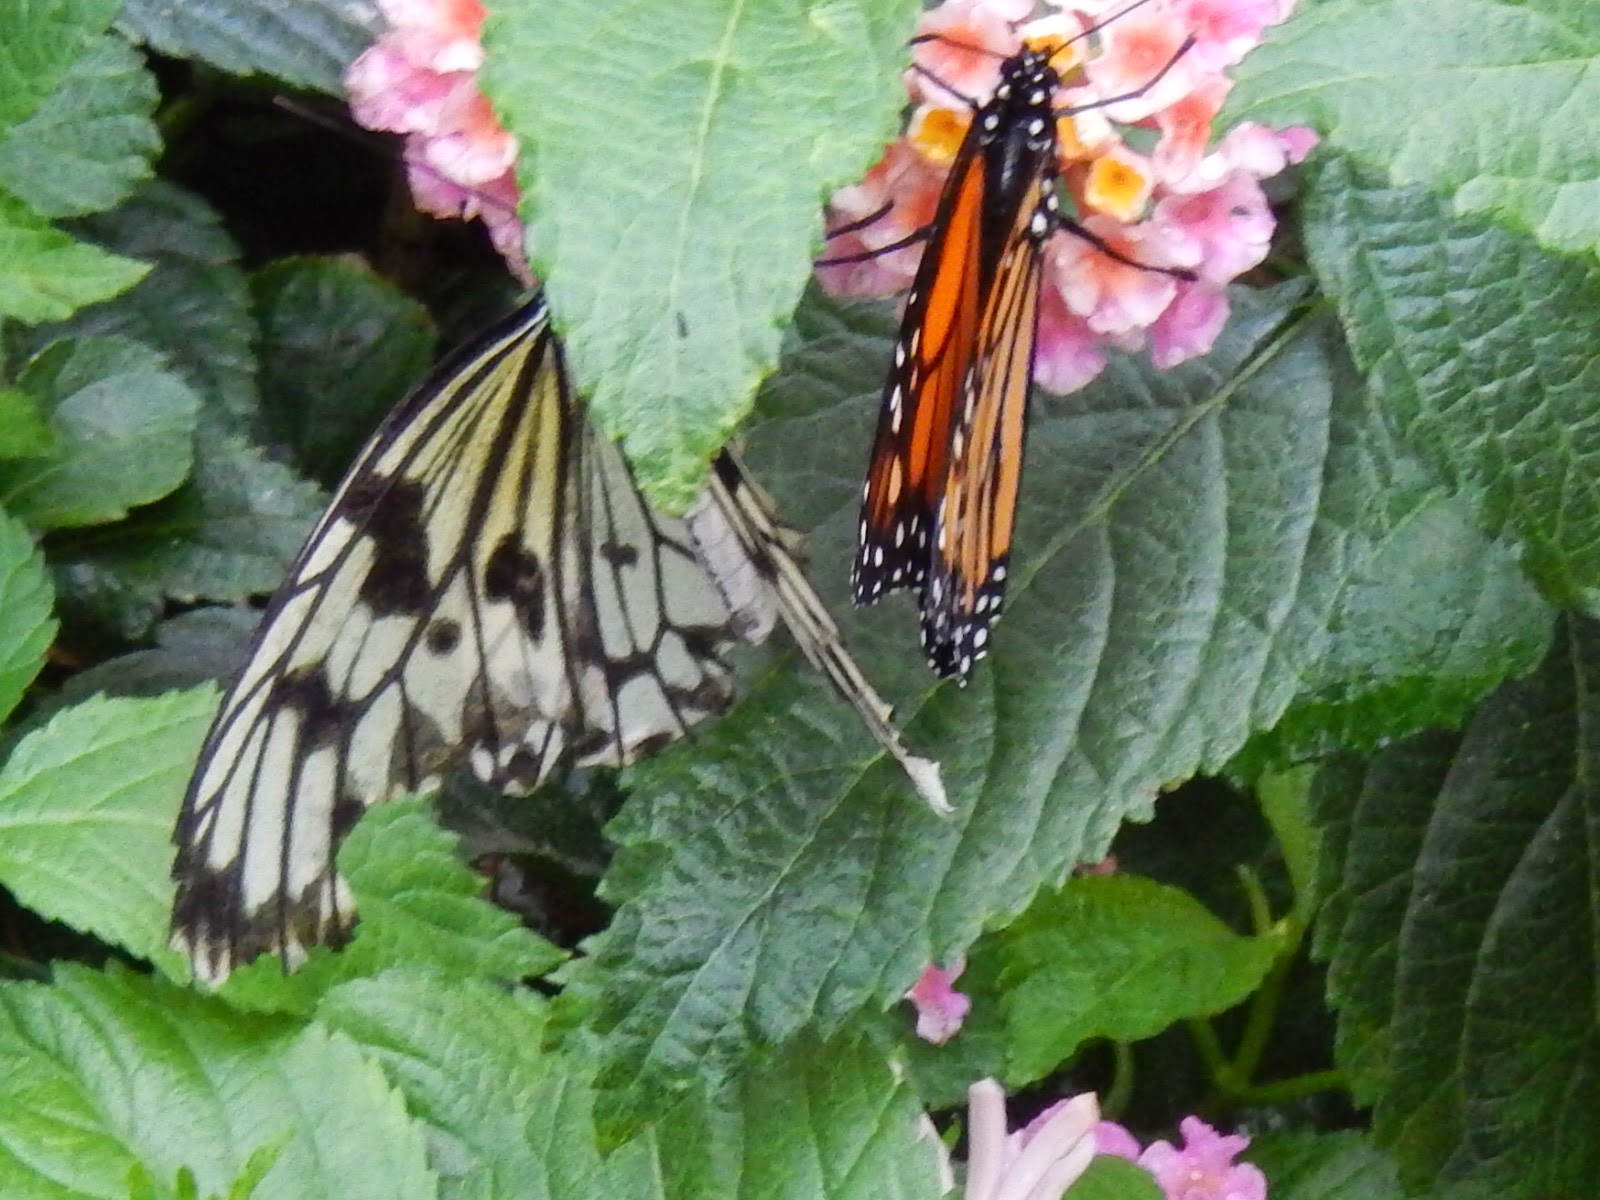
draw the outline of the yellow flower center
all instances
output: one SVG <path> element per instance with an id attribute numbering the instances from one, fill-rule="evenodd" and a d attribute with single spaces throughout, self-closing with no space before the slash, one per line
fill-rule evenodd
<path id="1" fill-rule="evenodd" d="M 1142 211 L 1148 192 L 1148 182 L 1142 173 L 1129 163 L 1110 157 L 1101 157 L 1090 167 L 1083 191 L 1084 202 L 1091 208 L 1126 223 L 1136 220 Z"/>
<path id="2" fill-rule="evenodd" d="M 913 147 L 930 163 L 947 166 L 953 162 L 970 124 L 970 115 L 936 107 L 923 107 L 914 116 L 906 136 Z"/>

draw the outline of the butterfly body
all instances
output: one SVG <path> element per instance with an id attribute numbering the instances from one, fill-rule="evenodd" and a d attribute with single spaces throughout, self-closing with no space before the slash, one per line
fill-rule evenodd
<path id="1" fill-rule="evenodd" d="M 1026 48 L 1005 62 L 995 93 L 977 112 L 953 163 L 907 305 L 880 411 L 863 500 L 851 587 L 858 604 L 902 588 L 920 591 L 922 643 L 934 670 L 964 679 L 987 648 L 989 628 L 1002 606 L 1021 468 L 1044 244 L 1060 222 L 1055 191 L 1057 142 L 1053 96 L 1060 81 L 1045 52 Z"/>

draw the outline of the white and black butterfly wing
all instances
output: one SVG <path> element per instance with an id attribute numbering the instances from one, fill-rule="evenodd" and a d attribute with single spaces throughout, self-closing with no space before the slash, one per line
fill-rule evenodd
<path id="1" fill-rule="evenodd" d="M 229 692 L 204 743 L 176 830 L 174 940 L 203 976 L 217 980 L 264 951 L 298 962 L 309 945 L 343 940 L 354 920 L 352 898 L 332 866 L 337 844 L 366 807 L 407 791 L 427 789 L 460 762 L 497 787 L 529 789 L 564 755 L 583 763 L 624 763 L 674 737 L 731 699 L 730 675 L 717 655 L 730 638 L 727 610 L 682 524 L 648 509 L 615 446 L 592 432 L 575 405 L 543 302 L 536 301 L 442 364 L 385 422 L 347 476 L 267 611 L 243 673 Z"/>
<path id="2" fill-rule="evenodd" d="M 941 815 L 951 813 L 937 762 L 911 754 L 891 721 L 892 707 L 877 693 L 845 646 L 840 630 L 802 570 L 794 549 L 799 536 L 779 522 L 771 501 L 730 450 L 724 450 L 715 461 L 707 488 L 686 517 L 704 563 L 718 584 L 736 630 L 748 641 L 762 641 L 780 616 L 804 654 L 859 717 L 883 749 L 898 761 L 925 802 Z"/>

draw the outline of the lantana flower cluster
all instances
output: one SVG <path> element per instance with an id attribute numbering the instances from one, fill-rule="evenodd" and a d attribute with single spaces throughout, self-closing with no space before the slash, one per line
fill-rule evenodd
<path id="1" fill-rule="evenodd" d="M 379 0 L 378 6 L 389 27 L 349 68 L 344 79 L 354 118 L 366 128 L 404 134 L 408 183 L 419 209 L 444 218 L 482 218 L 498 251 L 522 282 L 529 283 L 522 226 L 517 216 L 518 190 L 514 172 L 519 143 L 501 125 L 478 85 L 477 73 L 485 58 L 480 36 L 486 12 L 480 0 Z"/>
<path id="2" fill-rule="evenodd" d="M 1223 73 L 1263 40 L 1265 29 L 1288 16 L 1292 0 L 1054 0 L 1038 15 L 1034 0 L 948 0 L 922 15 L 907 87 L 914 107 L 904 132 L 860 183 L 836 192 L 830 206 L 831 240 L 819 272 L 825 287 L 844 295 L 889 295 L 910 285 L 950 167 L 975 113 L 997 84 L 1003 60 L 1027 46 L 1048 50 L 1063 83 L 1056 96 L 1060 180 L 1075 221 L 1133 263 L 1193 273 L 1192 280 L 1114 260 L 1068 229 L 1056 232 L 1047 242 L 1034 377 L 1054 391 L 1071 391 L 1092 379 L 1105 365 L 1107 349 L 1147 350 L 1163 370 L 1209 349 L 1229 315 L 1224 286 L 1265 259 L 1275 222 L 1260 182 L 1304 158 L 1317 140 L 1312 130 L 1241 123 L 1212 146 L 1212 123 L 1233 84 Z"/>

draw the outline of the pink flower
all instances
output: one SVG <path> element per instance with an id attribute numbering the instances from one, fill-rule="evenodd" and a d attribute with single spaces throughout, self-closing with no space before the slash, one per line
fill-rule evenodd
<path id="1" fill-rule="evenodd" d="M 1013 24 L 1019 18 L 986 0 L 950 0 L 923 13 L 917 25 L 917 37 L 927 39 L 914 44 L 913 59 L 919 69 L 907 73 L 907 87 L 913 98 L 924 104 L 966 107 L 961 101 L 987 95 L 995 84 L 999 62 L 1019 49 L 1019 40 Z M 1032 5 L 1032 0 L 1025 0 L 1023 16 Z"/>
<path id="2" fill-rule="evenodd" d="M 1277 174 L 1290 164 L 1302 161 L 1319 140 L 1315 132 L 1305 127 L 1291 127 L 1281 132 L 1252 122 L 1244 122 L 1228 133 L 1211 153 L 1204 156 L 1199 163 L 1183 176 L 1170 176 L 1165 179 L 1170 191 L 1188 193 L 1209 190 L 1234 174 L 1245 174 L 1259 181 Z"/>
<path id="3" fill-rule="evenodd" d="M 1144 119 L 1183 98 L 1204 76 L 1188 50 L 1179 55 L 1189 31 L 1164 9 L 1150 5 L 1107 21 L 1100 31 L 1102 50 L 1084 69 L 1091 89 L 1070 95 L 1071 104 L 1096 103 L 1111 120 L 1130 123 Z M 1123 96 L 1110 104 L 1104 102 Z"/>
<path id="4" fill-rule="evenodd" d="M 1136 1163 L 1142 1148 L 1132 1133 L 1118 1123 L 1103 1119 L 1096 1125 L 1095 1132 L 1097 1153 L 1119 1157 Z"/>
<path id="5" fill-rule="evenodd" d="M 457 97 L 440 128 L 420 141 L 421 159 L 444 177 L 468 186 L 482 185 L 502 176 L 514 166 L 518 148 L 516 140 L 502 128 L 486 97 L 474 87 L 470 91 Z"/>
<path id="6" fill-rule="evenodd" d="M 1138 265 L 1119 262 L 1067 231 L 1047 243 L 1033 367 L 1036 380 L 1058 391 L 1082 386 L 1103 368 L 1108 348 L 1148 349 L 1163 368 L 1209 350 L 1229 311 L 1222 287 L 1264 259 L 1275 223 L 1257 182 L 1304 158 L 1316 141 L 1312 131 L 1243 124 L 1214 146 L 1211 128 L 1232 83 L 1221 73 L 1261 41 L 1266 27 L 1286 17 L 1294 0 L 1051 0 L 1052 14 L 1018 24 L 1033 8 L 1021 0 L 948 0 L 924 13 L 907 88 L 918 105 L 904 134 L 860 185 L 839 191 L 829 208 L 835 234 L 819 269 L 824 285 L 840 293 L 882 295 L 910 283 L 951 162 L 971 120 L 961 96 L 980 104 L 994 91 L 1003 59 L 1024 44 L 1047 52 L 1063 83 L 1055 98 L 1061 179 L 1075 219 Z M 1142 128 L 1137 153 L 1123 138 L 1129 121 Z M 1188 282 L 1152 267 L 1193 271 L 1198 279 Z"/>
<path id="7" fill-rule="evenodd" d="M 1195 89 L 1154 117 L 1162 136 L 1152 157 L 1160 179 L 1163 183 L 1173 183 L 1183 179 L 1197 168 L 1203 159 L 1211 133 L 1211 125 L 1232 86 L 1232 81 L 1220 76 L 1201 82 Z"/>
<path id="8" fill-rule="evenodd" d="M 1095 1095 L 1087 1092 L 1052 1105 L 1021 1130 L 1007 1134 L 1004 1092 L 993 1079 L 983 1079 L 969 1088 L 968 1155 L 964 1200 L 1057 1200 L 1082 1174 L 1095 1154 L 1094 1128 L 1100 1114 Z"/>
<path id="9" fill-rule="evenodd" d="M 1172 195 L 1159 203 L 1149 225 L 1161 233 L 1162 243 L 1169 248 L 1170 261 L 1194 269 L 1202 280 L 1223 285 L 1259 264 L 1267 255 L 1275 221 L 1259 183 L 1247 175 L 1238 172 L 1210 191 L 1192 195 Z"/>
<path id="10" fill-rule="evenodd" d="M 1059 291 L 1068 310 L 1082 318 L 1093 332 L 1109 337 L 1134 333 L 1151 325 L 1176 295 L 1177 279 L 1146 267 L 1176 265 L 1171 250 L 1162 242 L 1163 227 L 1150 225 L 1123 225 L 1098 215 L 1083 222 L 1083 227 L 1130 261 L 1118 261 L 1070 231 L 1051 239 L 1046 252 L 1050 265 L 1049 278 Z"/>
<path id="11" fill-rule="evenodd" d="M 457 73 L 440 73 L 420 68 L 397 47 L 380 40 L 356 59 L 347 70 L 345 84 L 350 97 L 352 114 L 359 123 L 370 129 L 405 133 L 429 131 L 436 127 L 463 87 L 474 87 L 470 76 Z"/>
<path id="12" fill-rule="evenodd" d="M 1185 1145 L 1179 1150 L 1166 1141 L 1155 1141 L 1141 1152 L 1135 1138 L 1124 1127 L 1104 1120 L 1095 1128 L 1095 1141 L 1099 1152 L 1131 1160 L 1150 1172 L 1168 1200 L 1267 1200 L 1266 1179 L 1259 1169 L 1248 1163 L 1234 1163 L 1233 1158 L 1249 1146 L 1249 1139 L 1242 1135 L 1221 1135 L 1199 1118 L 1190 1116 L 1179 1122 Z"/>
<path id="13" fill-rule="evenodd" d="M 906 140 L 893 142 L 861 183 L 837 191 L 831 204 L 833 229 L 857 226 L 848 232 L 832 234 L 827 259 L 832 260 L 859 258 L 853 262 L 840 262 L 818 268 L 822 280 L 829 289 L 852 295 L 881 296 L 908 288 L 914 277 L 923 245 L 914 238 L 933 219 L 943 174 Z M 885 247 L 910 239 L 908 244 L 885 252 Z M 879 212 L 880 217 L 860 224 Z"/>
<path id="14" fill-rule="evenodd" d="M 1069 311 L 1056 286 L 1047 286 L 1042 289 L 1035 347 L 1034 377 L 1042 386 L 1059 393 L 1069 393 L 1083 386 L 1097 376 L 1106 366 L 1106 341 L 1091 330 L 1083 318 Z"/>
<path id="15" fill-rule="evenodd" d="M 1293 0 L 1179 0 L 1174 15 L 1196 38 L 1194 50 L 1197 61 L 1210 70 L 1220 70 L 1238 63 L 1251 49 L 1260 44 L 1265 28 L 1286 19 L 1293 5 Z"/>
<path id="16" fill-rule="evenodd" d="M 1259 1169 L 1248 1163 L 1234 1164 L 1233 1158 L 1249 1146 L 1249 1139 L 1241 1135 L 1221 1135 L 1197 1117 L 1186 1117 L 1179 1123 L 1185 1144 L 1181 1150 L 1164 1141 L 1153 1142 L 1139 1157 L 1139 1164 L 1151 1172 L 1169 1200 L 1266 1200 L 1266 1179 Z"/>
<path id="17" fill-rule="evenodd" d="M 517 141 L 503 128 L 478 87 L 475 72 L 484 59 L 479 39 L 485 14 L 480 0 L 381 0 L 380 6 L 391 27 L 347 69 L 345 81 L 355 119 L 369 128 L 407 134 L 405 153 L 408 176 L 418 207 L 440 217 L 483 218 L 494 244 L 518 279 L 529 282 L 513 169 L 518 151 Z"/>
<path id="18" fill-rule="evenodd" d="M 922 1039 L 934 1044 L 943 1044 L 956 1035 L 971 1007 L 971 998 L 954 990 L 952 984 L 964 969 L 965 959 L 959 956 L 948 971 L 932 963 L 926 968 L 917 982 L 906 994 L 917 1010 L 916 1034 Z"/>
<path id="19" fill-rule="evenodd" d="M 1150 327 L 1150 352 L 1152 361 L 1159 369 L 1168 370 L 1183 362 L 1206 353 L 1212 346 L 1226 323 L 1230 308 L 1226 293 L 1221 287 L 1200 282 L 1179 283 L 1177 296 Z"/>

